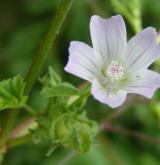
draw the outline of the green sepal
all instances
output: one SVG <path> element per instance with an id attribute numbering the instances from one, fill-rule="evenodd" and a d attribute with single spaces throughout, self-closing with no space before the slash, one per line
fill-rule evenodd
<path id="1" fill-rule="evenodd" d="M 28 97 L 26 96 L 24 96 L 23 91 L 24 93 L 25 84 L 21 76 L 15 76 L 15 77 L 7 79 L 8 80 L 4 80 L 0 82 L 0 110 L 2 110 L 10 108 L 18 108 L 23 107 L 23 106 L 26 102 Z"/>
<path id="2" fill-rule="evenodd" d="M 39 130 L 34 134 L 40 137 L 40 139 L 50 139 L 54 145 L 61 145 L 65 147 L 70 148 L 83 153 L 88 151 L 90 147 L 97 132 L 97 123 L 87 118 L 84 108 L 87 100 L 90 95 L 90 84 L 86 83 L 78 89 L 73 86 L 73 85 L 66 82 L 62 82 L 61 78 L 57 75 L 51 67 L 50 67 L 48 72 L 41 80 L 43 84 L 43 88 L 42 89 L 41 94 L 49 99 L 49 103 L 47 107 L 47 111 L 46 111 L 41 115 L 37 117 L 37 121 L 39 124 Z"/>
<path id="3" fill-rule="evenodd" d="M 97 132 L 97 123 L 93 121 L 88 119 L 85 112 L 81 114 L 70 114 L 68 113 L 64 114 L 58 118 L 57 119 L 57 120 L 52 123 L 52 126 L 50 130 L 50 135 L 53 139 L 53 142 L 56 144 L 60 144 L 64 146 L 64 147 L 71 148 L 83 153 L 87 152 L 89 149 Z"/>

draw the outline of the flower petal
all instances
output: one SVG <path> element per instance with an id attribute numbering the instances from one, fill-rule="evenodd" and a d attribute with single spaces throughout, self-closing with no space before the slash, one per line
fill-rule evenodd
<path id="1" fill-rule="evenodd" d="M 118 91 L 115 93 L 106 92 L 108 91 L 102 87 L 99 82 L 95 79 L 94 80 L 92 84 L 92 87 L 91 92 L 95 99 L 99 100 L 101 102 L 109 105 L 110 107 L 115 108 L 123 104 L 124 101 L 126 100 L 127 92 L 123 91 Z"/>
<path id="2" fill-rule="evenodd" d="M 95 51 L 99 53 L 100 54 L 98 54 L 104 63 L 104 65 L 108 64 L 113 60 L 120 60 L 125 57 L 127 48 L 126 29 L 125 24 L 123 19 L 120 15 L 114 16 L 109 19 L 103 19 L 100 17 L 95 15 L 91 17 L 90 26 L 90 30 L 92 41 L 93 47 Z"/>
<path id="3" fill-rule="evenodd" d="M 153 95 L 156 89 L 160 87 L 160 74 L 150 70 L 146 69 L 142 71 L 140 71 L 142 72 L 136 75 L 136 73 L 132 78 L 132 79 L 127 86 L 122 89 L 125 90 L 129 93 L 134 93 L 146 96 L 148 98 L 152 98 Z"/>
<path id="4" fill-rule="evenodd" d="M 70 43 L 69 52 L 69 60 L 67 64 L 64 69 L 68 72 L 77 76 L 81 78 L 91 82 L 96 73 L 96 67 L 94 55 L 93 49 L 84 43 L 77 41 L 73 41 Z"/>
<path id="5" fill-rule="evenodd" d="M 128 56 L 128 60 L 127 68 L 131 71 L 136 71 L 142 68 L 146 68 L 150 65 L 159 57 L 160 57 L 160 46 L 158 46 L 156 42 L 156 38 L 157 34 L 154 28 L 150 27 L 147 28 L 143 30 L 143 31 L 139 33 L 128 42 L 128 48 L 127 52 Z"/>

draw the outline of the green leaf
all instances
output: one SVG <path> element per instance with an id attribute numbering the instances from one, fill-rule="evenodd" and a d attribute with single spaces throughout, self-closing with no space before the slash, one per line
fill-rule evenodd
<path id="1" fill-rule="evenodd" d="M 62 81 L 59 75 L 54 71 L 52 67 L 50 67 L 48 68 L 48 72 L 41 80 L 40 78 L 41 82 L 45 85 L 43 86 L 54 86 L 62 82 Z"/>
<path id="2" fill-rule="evenodd" d="M 51 67 L 49 67 L 49 71 L 48 72 L 41 80 L 44 85 L 44 87 L 42 89 L 41 94 L 46 97 L 48 98 L 59 97 L 75 95 L 77 94 L 77 89 L 71 84 L 66 82 L 62 82 L 62 81 L 59 75 L 57 74 L 56 73 Z"/>
<path id="3" fill-rule="evenodd" d="M 19 108 L 23 106 L 26 102 L 28 97 L 23 95 L 24 87 L 25 87 L 25 83 L 23 81 L 22 77 L 18 76 L 15 76 L 15 77 L 7 79 L 8 80 L 4 80 L 0 82 L 0 110 L 6 109 L 9 108 Z"/>
<path id="4" fill-rule="evenodd" d="M 141 15 L 140 4 L 138 0 L 133 0 L 129 1 L 123 0 L 111 0 L 113 7 L 114 10 L 118 13 L 124 15 L 132 27 L 133 29 L 136 33 L 140 31 L 141 29 L 141 23 L 142 23 L 141 19 Z"/>
<path id="5" fill-rule="evenodd" d="M 49 97 L 63 96 L 67 96 L 76 95 L 77 91 L 75 87 L 68 83 L 63 83 L 61 84 L 49 87 L 45 87 L 43 88 L 41 93 L 46 97 L 47 97 L 51 98 Z"/>
<path id="6" fill-rule="evenodd" d="M 68 107 L 72 108 L 81 109 L 85 106 L 86 103 L 88 98 L 90 95 L 91 85 L 89 83 L 85 83 L 87 84 L 84 84 L 82 88 L 78 90 L 77 95 L 74 96 L 69 98 L 68 105 Z"/>

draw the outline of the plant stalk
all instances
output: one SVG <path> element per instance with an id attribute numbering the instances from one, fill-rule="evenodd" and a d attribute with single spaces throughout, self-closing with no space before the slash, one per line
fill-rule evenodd
<path id="1" fill-rule="evenodd" d="M 30 92 L 35 82 L 36 81 L 43 66 L 46 58 L 48 54 L 49 50 L 52 46 L 52 45 L 55 41 L 62 28 L 62 26 L 68 13 L 71 6 L 73 0 L 61 0 L 58 7 L 54 18 L 50 26 L 48 31 L 45 36 L 43 41 L 42 41 L 41 45 L 38 49 L 38 50 L 26 76 L 25 80 L 26 84 L 24 92 L 25 95 L 28 95 Z M 2 148 L 6 145 L 10 131 L 13 127 L 17 114 L 18 116 L 19 110 L 15 109 L 14 110 L 10 110 L 6 124 L 4 129 L 2 130 L 0 138 L 0 149 Z"/>
<path id="2" fill-rule="evenodd" d="M 53 44 L 57 37 L 60 32 L 60 31 L 71 6 L 73 0 L 61 0 L 55 16 L 52 23 L 51 24 L 49 30 L 46 35 L 43 41 L 43 42 L 39 48 L 35 57 L 35 58 L 32 63 L 25 79 L 26 85 L 24 94 L 28 94 L 32 88 L 33 85 L 37 79 L 40 72 L 42 68 L 49 51 L 49 50 Z"/>

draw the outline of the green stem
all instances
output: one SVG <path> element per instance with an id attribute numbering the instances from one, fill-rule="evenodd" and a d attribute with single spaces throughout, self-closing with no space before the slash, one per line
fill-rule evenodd
<path id="1" fill-rule="evenodd" d="M 31 141 L 32 137 L 31 136 L 33 135 L 29 134 L 27 135 L 13 139 L 9 140 L 7 144 L 7 148 L 12 148 L 26 143 L 30 141 Z"/>
<path id="2" fill-rule="evenodd" d="M 12 126 L 14 123 L 16 117 L 19 111 L 19 109 L 12 109 L 11 111 L 10 109 L 8 116 L 4 129 L 3 128 L 0 140 L 0 148 L 4 146 L 7 140 L 8 136 L 9 133 L 12 128 Z"/>
<path id="3" fill-rule="evenodd" d="M 46 56 L 47 58 L 48 52 L 49 50 L 60 32 L 61 29 L 67 14 L 71 6 L 73 0 L 61 0 L 55 16 L 54 19 L 53 23 L 51 24 L 49 30 L 44 39 L 42 45 L 39 49 L 31 66 L 25 80 L 26 81 L 25 94 L 28 94 L 32 88 L 32 87 L 38 76 L 44 63 Z"/>
<path id="4" fill-rule="evenodd" d="M 29 105 L 25 104 L 24 107 L 31 115 L 35 116 L 36 114 L 35 110 L 32 109 Z"/>
<path id="5" fill-rule="evenodd" d="M 33 85 L 37 79 L 38 76 L 42 68 L 46 58 L 48 54 L 48 52 L 52 45 L 55 41 L 56 38 L 60 32 L 61 29 L 67 14 L 68 13 L 71 6 L 73 0 L 61 0 L 58 8 L 55 15 L 53 22 L 50 27 L 41 45 L 38 50 L 36 55 L 30 68 L 25 79 L 26 83 L 25 92 L 23 92 L 27 95 L 30 91 L 31 90 Z M 7 141 L 8 135 L 10 131 L 11 130 L 19 110 L 10 110 L 6 124 L 5 128 L 1 131 L 3 131 L 0 138 L 0 148 L 4 146 Z"/>

